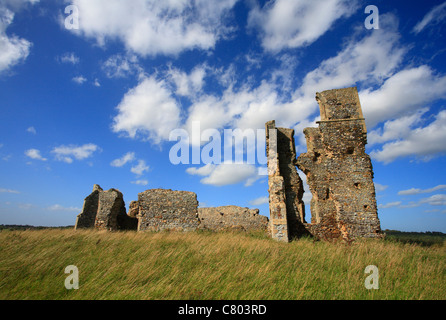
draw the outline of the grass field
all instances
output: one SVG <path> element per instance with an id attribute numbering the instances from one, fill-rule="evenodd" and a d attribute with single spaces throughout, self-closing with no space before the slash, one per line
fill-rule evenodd
<path id="1" fill-rule="evenodd" d="M 306 238 L 288 243 L 280 243 L 259 234 L 198 232 L 188 233 L 155 233 L 76 231 L 68 229 L 44 229 L 19 231 L 1 230 L 0 235 L 0 299 L 228 299 L 291 300 L 302 299 L 446 299 L 446 244 L 444 238 L 426 241 L 409 241 L 397 235 L 389 235 L 386 240 L 362 240 L 349 245 L 344 243 L 327 243 Z M 79 271 L 79 290 L 66 290 L 64 283 L 68 275 L 63 272 L 68 265 L 75 265 Z M 366 289 L 364 283 L 367 276 L 364 272 L 367 265 L 376 265 L 379 271 L 379 289 Z"/>

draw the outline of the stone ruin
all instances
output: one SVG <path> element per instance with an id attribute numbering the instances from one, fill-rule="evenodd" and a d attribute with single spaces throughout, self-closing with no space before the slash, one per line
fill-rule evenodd
<path id="1" fill-rule="evenodd" d="M 138 200 L 130 203 L 131 210 L 129 214 L 138 218 L 138 231 L 163 231 L 167 230 L 176 231 L 195 231 L 199 226 L 199 222 L 197 213 L 198 207 L 197 194 L 187 191 L 175 191 L 163 189 L 153 189 L 142 192 L 138 194 Z"/>
<path id="2" fill-rule="evenodd" d="M 126 210 L 123 195 L 119 190 L 113 189 L 105 191 L 98 185 L 95 184 L 93 188 L 93 192 L 85 198 L 82 212 L 78 215 L 76 220 L 75 229 L 90 228 L 94 228 L 100 230 L 116 231 L 117 230 L 136 230 L 137 223 L 137 219 L 131 217 L 126 214 Z"/>
<path id="3" fill-rule="evenodd" d="M 202 228 L 218 231 L 223 230 L 230 230 L 253 231 L 258 230 L 266 232 L 268 227 L 268 217 L 259 214 L 259 209 L 250 209 L 248 208 L 231 205 L 228 206 L 198 208 L 198 215 Z"/>
<path id="4" fill-rule="evenodd" d="M 350 241 L 362 237 L 373 238 L 382 237 L 377 211 L 371 159 L 365 152 L 365 146 L 367 142 L 367 132 L 356 87 L 324 91 L 315 95 L 320 108 L 321 120 L 317 122 L 320 127 L 304 129 L 308 151 L 297 157 L 296 153 L 293 129 L 275 127 L 275 120 L 266 123 L 266 147 L 268 171 L 268 183 L 270 218 L 260 215 L 258 209 L 251 209 L 234 206 L 207 208 L 198 208 L 197 195 L 193 192 L 162 189 L 151 189 L 138 194 L 138 200 L 130 203 L 127 215 L 122 193 L 115 189 L 104 191 L 98 185 L 94 185 L 93 192 L 85 199 L 82 211 L 77 217 L 75 229 L 86 228 L 95 228 L 100 230 L 177 231 L 192 231 L 200 229 L 207 229 L 216 231 L 232 229 L 243 230 L 266 230 L 272 238 L 284 242 L 306 235 L 325 240 L 340 239 Z M 305 174 L 312 196 L 311 205 L 311 224 L 305 221 L 305 206 L 302 200 L 304 192 L 302 180 L 298 174 L 297 167 Z"/>
<path id="5" fill-rule="evenodd" d="M 307 235 L 326 240 L 341 239 L 349 241 L 362 237 L 373 238 L 382 236 L 377 211 L 371 159 L 365 152 L 365 146 L 367 142 L 367 132 L 357 90 L 354 86 L 353 88 L 330 90 L 315 94 L 320 108 L 321 117 L 318 128 L 304 128 L 308 151 L 296 158 L 293 129 L 276 128 L 274 120 L 266 123 L 270 219 L 270 233 L 272 238 L 286 242 L 293 238 Z M 311 201 L 311 223 L 306 223 L 304 208 L 302 200 L 303 192 L 302 182 L 296 170 L 296 166 L 306 175 L 308 184 L 313 197 Z"/>
<path id="6" fill-rule="evenodd" d="M 111 231 L 122 230 L 153 231 L 186 231 L 207 230 L 217 231 L 226 230 L 235 230 L 252 231 L 256 230 L 267 231 L 268 218 L 259 214 L 259 210 L 232 206 L 198 208 L 197 194 L 187 191 L 178 191 L 167 189 L 152 189 L 139 193 L 137 201 L 132 201 L 129 205 L 129 211 L 127 215 L 122 193 L 115 189 L 104 191 L 96 184 L 91 194 L 85 198 L 83 210 L 77 217 L 75 229 L 86 228 L 92 228 Z"/>

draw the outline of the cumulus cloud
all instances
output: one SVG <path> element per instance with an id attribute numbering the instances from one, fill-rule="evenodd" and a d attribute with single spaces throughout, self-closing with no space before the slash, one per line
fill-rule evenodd
<path id="1" fill-rule="evenodd" d="M 190 128 L 192 121 L 200 121 L 203 130 L 207 128 L 221 128 L 225 126 L 244 128 L 262 128 L 265 122 L 273 118 L 279 126 L 296 127 L 300 143 L 304 142 L 300 124 L 313 125 L 314 119 L 308 120 L 318 108 L 314 96 L 316 92 L 328 89 L 352 86 L 362 83 L 364 88 L 379 88 L 383 81 L 394 75 L 401 63 L 407 49 L 399 44 L 398 21 L 394 15 L 388 14 L 383 14 L 380 19 L 381 23 L 380 29 L 361 37 L 355 36 L 345 43 L 342 50 L 334 56 L 323 61 L 314 69 L 306 74 L 300 87 L 292 91 L 288 89 L 284 90 L 291 93 L 291 99 L 286 95 L 282 95 L 283 89 L 283 84 L 287 82 L 286 72 L 277 70 L 270 76 L 276 80 L 281 79 L 282 83 L 275 81 L 263 81 L 257 86 L 252 86 L 248 83 L 242 85 L 235 89 L 231 82 L 221 95 L 204 94 L 194 101 L 189 109 L 186 127 Z M 395 115 L 409 104 L 414 103 L 407 99 L 407 103 L 401 104 L 401 108 L 393 113 L 388 106 L 384 111 L 379 104 L 383 99 L 376 100 L 368 99 L 374 90 L 369 91 L 363 90 L 360 95 L 362 103 L 364 95 L 366 102 L 362 104 L 364 112 L 369 111 L 369 116 L 374 124 Z M 434 84 L 431 91 L 436 94 L 427 98 L 417 90 L 418 102 L 435 99 L 441 96 L 441 85 L 434 82 L 443 79 L 435 76 L 426 66 L 419 76 L 414 78 L 427 81 L 426 86 Z M 395 92 L 386 90 L 382 96 L 391 95 Z M 282 67 L 284 70 L 289 63 L 284 63 Z"/>
<path id="2" fill-rule="evenodd" d="M 383 163 L 389 163 L 400 157 L 412 156 L 416 156 L 425 160 L 430 160 L 433 156 L 446 152 L 446 146 L 443 141 L 446 141 L 446 110 L 444 110 L 439 112 L 434 121 L 425 127 L 420 127 L 413 130 L 409 133 L 405 139 L 389 142 L 383 145 L 382 150 L 375 150 L 370 153 L 371 157 Z"/>
<path id="3" fill-rule="evenodd" d="M 383 128 L 379 128 L 368 133 L 367 137 L 368 145 L 370 146 L 379 143 L 383 143 L 392 140 L 400 139 L 409 135 L 414 126 L 420 123 L 422 119 L 422 115 L 428 111 L 427 107 L 422 109 L 418 110 L 413 114 L 408 115 L 392 120 L 386 121 L 383 126 Z"/>
<path id="4" fill-rule="evenodd" d="M 12 22 L 14 17 L 14 13 L 4 7 L 0 3 L 0 74 L 8 70 L 15 65 L 16 65 L 23 61 L 28 57 L 32 43 L 27 40 L 14 35 L 10 36 L 6 34 L 6 30 Z"/>
<path id="5" fill-rule="evenodd" d="M 121 158 L 113 160 L 110 165 L 114 167 L 121 167 L 125 165 L 126 163 L 131 162 L 134 160 L 135 160 L 135 153 L 133 152 L 129 152 L 125 154 L 124 154 Z"/>
<path id="6" fill-rule="evenodd" d="M 365 89 L 359 92 L 364 114 L 368 126 L 372 127 L 381 121 L 388 120 L 407 115 L 407 113 L 412 113 L 419 109 L 421 109 L 427 104 L 439 99 L 446 97 L 446 76 L 437 74 L 428 66 L 422 65 L 420 66 L 402 70 L 394 74 L 387 79 L 384 84 L 375 90 L 371 89 Z"/>
<path id="7" fill-rule="evenodd" d="M 245 186 L 250 186 L 259 179 L 258 170 L 254 165 L 242 163 L 223 163 L 218 165 L 208 164 L 200 168 L 189 168 L 185 171 L 192 175 L 206 176 L 200 180 L 201 183 L 216 186 L 220 186 L 236 184 L 243 182 Z"/>
<path id="8" fill-rule="evenodd" d="M 47 161 L 47 159 L 41 156 L 40 151 L 37 149 L 30 149 L 25 151 L 25 155 L 32 159 L 37 160 L 43 161 Z"/>
<path id="9" fill-rule="evenodd" d="M 51 152 L 55 154 L 56 160 L 62 161 L 68 163 L 72 163 L 74 159 L 79 160 L 83 160 L 92 156 L 95 151 L 99 150 L 99 148 L 96 144 L 88 143 L 90 144 L 85 144 L 81 146 L 73 145 L 69 145 L 67 146 L 63 145 L 54 148 Z"/>
<path id="10" fill-rule="evenodd" d="M 214 171 L 216 165 L 209 163 L 205 165 L 206 166 L 195 168 L 197 167 L 191 167 L 186 169 L 186 172 L 192 175 L 208 176 L 209 175 Z"/>
<path id="11" fill-rule="evenodd" d="M 358 8 L 358 2 L 341 0 L 316 1 L 296 0 L 292 1 L 286 0 L 278 0 L 276 1 L 269 1 L 263 8 L 255 7 L 249 12 L 249 26 L 254 27 L 260 30 L 262 45 L 266 50 L 276 52 L 286 48 L 296 48 L 308 45 L 312 43 L 329 30 L 336 21 L 344 17 L 348 17 L 354 13 Z"/>
<path id="12" fill-rule="evenodd" d="M 186 50 L 197 49 L 205 50 L 212 49 L 219 39 L 227 35 L 230 29 L 223 23 L 237 0 L 198 0 L 193 2 L 183 1 L 133 0 L 131 7 L 126 0 L 73 0 L 72 4 L 77 6 L 79 10 L 79 21 L 80 29 L 75 31 L 86 37 L 94 39 L 101 45 L 105 45 L 107 41 L 117 39 L 123 43 L 127 49 L 143 56 L 154 56 L 159 54 L 176 55 Z"/>
<path id="13" fill-rule="evenodd" d="M 128 91 L 123 98 L 117 108 L 119 114 L 114 117 L 112 128 L 114 132 L 122 132 L 133 138 L 139 135 L 155 143 L 159 143 L 163 140 L 168 140 L 170 132 L 180 126 L 180 116 L 181 110 L 179 105 L 172 95 L 164 80 L 159 81 L 153 77 L 145 78 L 134 88 Z"/>
<path id="14" fill-rule="evenodd" d="M 193 97 L 200 92 L 204 84 L 204 78 L 206 75 L 206 66 L 196 66 L 189 74 L 175 68 L 170 68 L 168 75 L 176 85 L 176 94 L 183 96 L 189 97 Z"/>
<path id="15" fill-rule="evenodd" d="M 149 167 L 144 160 L 138 160 L 138 161 L 137 165 L 131 167 L 131 172 L 139 176 L 143 175 L 144 172 L 149 170 Z"/>
<path id="16" fill-rule="evenodd" d="M 440 123 L 431 124 L 432 127 L 420 127 L 429 104 L 446 97 L 446 77 L 426 65 L 402 67 L 405 56 L 410 48 L 400 42 L 397 16 L 388 13 L 380 15 L 380 29 L 368 33 L 353 31 L 352 37 L 344 42 L 340 51 L 335 55 L 326 59 L 305 75 L 299 87 L 293 89 L 286 69 L 290 64 L 293 69 L 297 63 L 285 55 L 280 56 L 283 61 L 282 65 L 271 73 L 269 78 L 257 83 L 247 80 L 238 84 L 238 69 L 232 64 L 226 68 L 214 68 L 201 63 L 188 72 L 170 66 L 164 73 L 159 72 L 154 76 L 141 78 L 137 86 L 127 92 L 118 106 L 118 112 L 112 125 L 113 131 L 123 133 L 132 138 L 140 137 L 158 144 L 167 140 L 172 129 L 183 128 L 190 133 L 194 123 L 199 122 L 201 131 L 211 128 L 221 130 L 225 128 L 256 129 L 264 128 L 265 121 L 275 119 L 278 126 L 291 127 L 296 130 L 298 144 L 305 144 L 302 128 L 315 125 L 317 105 L 314 96 L 317 91 L 359 85 L 361 103 L 370 133 L 369 139 L 370 145 L 385 144 L 382 150 L 372 150 L 376 160 L 391 162 L 409 150 L 404 145 L 409 143 L 417 145 L 412 153 L 429 157 L 444 150 L 439 143 L 431 143 L 433 136 L 428 131 L 440 127 Z M 207 77 L 215 77 L 223 89 L 219 92 L 206 92 L 204 84 Z M 395 156 L 387 156 L 393 151 L 386 147 L 387 143 L 396 143 Z M 186 109 L 181 106 L 182 97 L 188 97 L 191 103 Z M 266 7 L 261 9 L 264 15 L 270 9 Z M 372 129 L 384 122 L 383 128 Z M 278 5 L 279 1 L 268 5 L 272 7 Z"/>

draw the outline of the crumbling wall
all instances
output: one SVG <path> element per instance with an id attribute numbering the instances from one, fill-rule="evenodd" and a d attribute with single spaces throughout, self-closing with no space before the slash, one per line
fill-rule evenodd
<path id="1" fill-rule="evenodd" d="M 328 240 L 341 238 L 347 241 L 362 237 L 381 237 L 380 223 L 378 218 L 371 158 L 364 152 L 367 141 L 367 132 L 357 90 L 354 86 L 353 88 L 324 91 L 315 95 L 319 104 L 321 116 L 318 128 L 304 128 L 308 151 L 296 158 L 292 129 L 276 128 L 274 120 L 266 123 L 268 171 L 269 176 L 270 224 L 272 238 L 286 242 L 295 236 L 310 234 L 318 238 Z M 305 173 L 312 196 L 311 207 L 312 218 L 310 223 L 305 222 L 304 205 L 302 201 L 303 191 L 302 182 L 296 171 L 295 165 Z"/>
<path id="2" fill-rule="evenodd" d="M 306 174 L 309 187 L 313 197 L 311 201 L 312 224 L 306 224 L 306 228 L 315 236 L 322 239 L 332 239 L 341 238 L 348 241 L 360 237 L 381 237 L 380 223 L 377 214 L 377 209 L 373 179 L 373 170 L 370 157 L 365 153 L 365 146 L 367 142 L 367 133 L 356 87 L 343 89 L 324 91 L 315 95 L 320 107 L 321 117 L 318 128 L 304 128 L 308 151 L 297 158 L 297 166 Z"/>
<path id="3" fill-rule="evenodd" d="M 103 191 L 101 187 L 95 184 L 92 193 L 85 198 L 84 201 L 82 212 L 77 216 L 75 225 L 75 229 L 86 228 L 94 228 L 99 202 L 99 193 Z"/>
<path id="4" fill-rule="evenodd" d="M 94 185 L 92 193 L 85 198 L 82 212 L 78 215 L 76 220 L 75 229 L 88 228 L 95 228 L 99 230 L 108 230 L 112 231 L 119 230 L 136 230 L 137 220 L 128 216 L 126 212 L 125 204 L 122 193 L 118 190 L 112 189 L 105 191 L 98 185 Z"/>
<path id="5" fill-rule="evenodd" d="M 268 226 L 268 217 L 259 214 L 259 209 L 251 209 L 244 207 L 229 205 L 231 206 L 210 207 L 198 208 L 198 217 L 200 221 L 200 228 L 212 230 L 216 231 L 232 229 L 251 231 L 257 230 L 266 231 Z"/>
<path id="6" fill-rule="evenodd" d="M 305 218 L 304 204 L 302 200 L 304 190 L 302 182 L 298 174 L 295 166 L 296 156 L 294 138 L 294 129 L 276 128 L 274 119 L 266 123 L 266 141 L 267 157 L 270 216 L 270 232 L 273 239 L 286 242 L 293 238 L 303 234 L 307 231 L 304 226 Z"/>
<path id="7" fill-rule="evenodd" d="M 138 217 L 138 231 L 161 231 L 165 230 L 180 231 L 195 231 L 199 226 L 200 222 L 198 218 L 198 203 L 196 194 L 188 191 L 175 191 L 168 189 L 150 189 L 138 194 L 138 201 L 130 204 L 130 215 Z"/>

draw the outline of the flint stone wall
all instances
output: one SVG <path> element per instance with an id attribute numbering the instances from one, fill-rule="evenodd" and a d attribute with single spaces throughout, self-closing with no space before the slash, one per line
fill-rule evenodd
<path id="1" fill-rule="evenodd" d="M 304 190 L 302 181 L 298 174 L 295 166 L 296 156 L 294 137 L 294 130 L 285 128 L 276 128 L 274 119 L 266 123 L 266 140 L 268 171 L 269 202 L 270 212 L 270 233 L 272 237 L 277 240 L 286 242 L 307 232 L 303 224 L 305 222 L 305 208 L 302 199 Z"/>
<path id="2" fill-rule="evenodd" d="M 116 189 L 112 189 L 105 191 L 98 185 L 94 185 L 92 193 L 85 198 L 82 212 L 78 215 L 76 220 L 75 229 L 90 228 L 94 228 L 100 230 L 108 230 L 112 231 L 121 230 L 136 230 L 137 224 L 137 220 L 128 216 L 126 212 L 125 204 L 122 193 Z"/>
<path id="3" fill-rule="evenodd" d="M 244 207 L 229 205 L 231 206 L 210 207 L 198 208 L 198 217 L 201 223 L 200 228 L 212 230 L 216 231 L 233 229 L 249 231 L 259 230 L 262 231 L 267 231 L 268 225 L 268 219 L 266 216 L 260 215 L 258 209 L 251 209 Z"/>
<path id="4" fill-rule="evenodd" d="M 168 189 L 151 189 L 138 194 L 138 201 L 131 203 L 130 215 L 135 215 L 138 219 L 138 231 L 162 231 L 166 230 L 177 231 L 195 231 L 199 226 L 200 222 L 198 218 L 198 203 L 196 194 L 188 191 L 175 191 Z"/>
<path id="5" fill-rule="evenodd" d="M 276 128 L 274 120 L 266 122 L 266 132 L 269 185 L 270 226 L 272 238 L 282 241 L 289 241 L 292 237 L 310 234 L 321 239 L 330 240 L 339 238 L 348 241 L 363 237 L 382 237 L 377 211 L 371 159 L 365 152 L 365 146 L 367 142 L 367 131 L 356 87 L 318 92 L 315 97 L 319 104 L 321 116 L 318 128 L 304 128 L 308 151 L 295 159 L 293 132 L 291 129 Z M 313 196 L 311 202 L 312 223 L 306 223 L 302 199 L 303 191 L 302 182 L 295 169 L 296 165 L 307 177 L 307 182 Z"/>
<path id="6" fill-rule="evenodd" d="M 356 87 L 343 89 L 331 90 L 317 93 L 316 98 L 320 106 L 321 118 L 318 128 L 304 128 L 308 151 L 297 158 L 297 166 L 306 174 L 309 187 L 313 196 L 311 202 L 312 222 L 304 226 L 315 236 L 322 239 L 332 239 L 341 238 L 348 241 L 361 237 L 381 237 L 380 223 L 378 217 L 371 159 L 365 152 L 365 146 L 367 142 L 367 133 Z"/>

